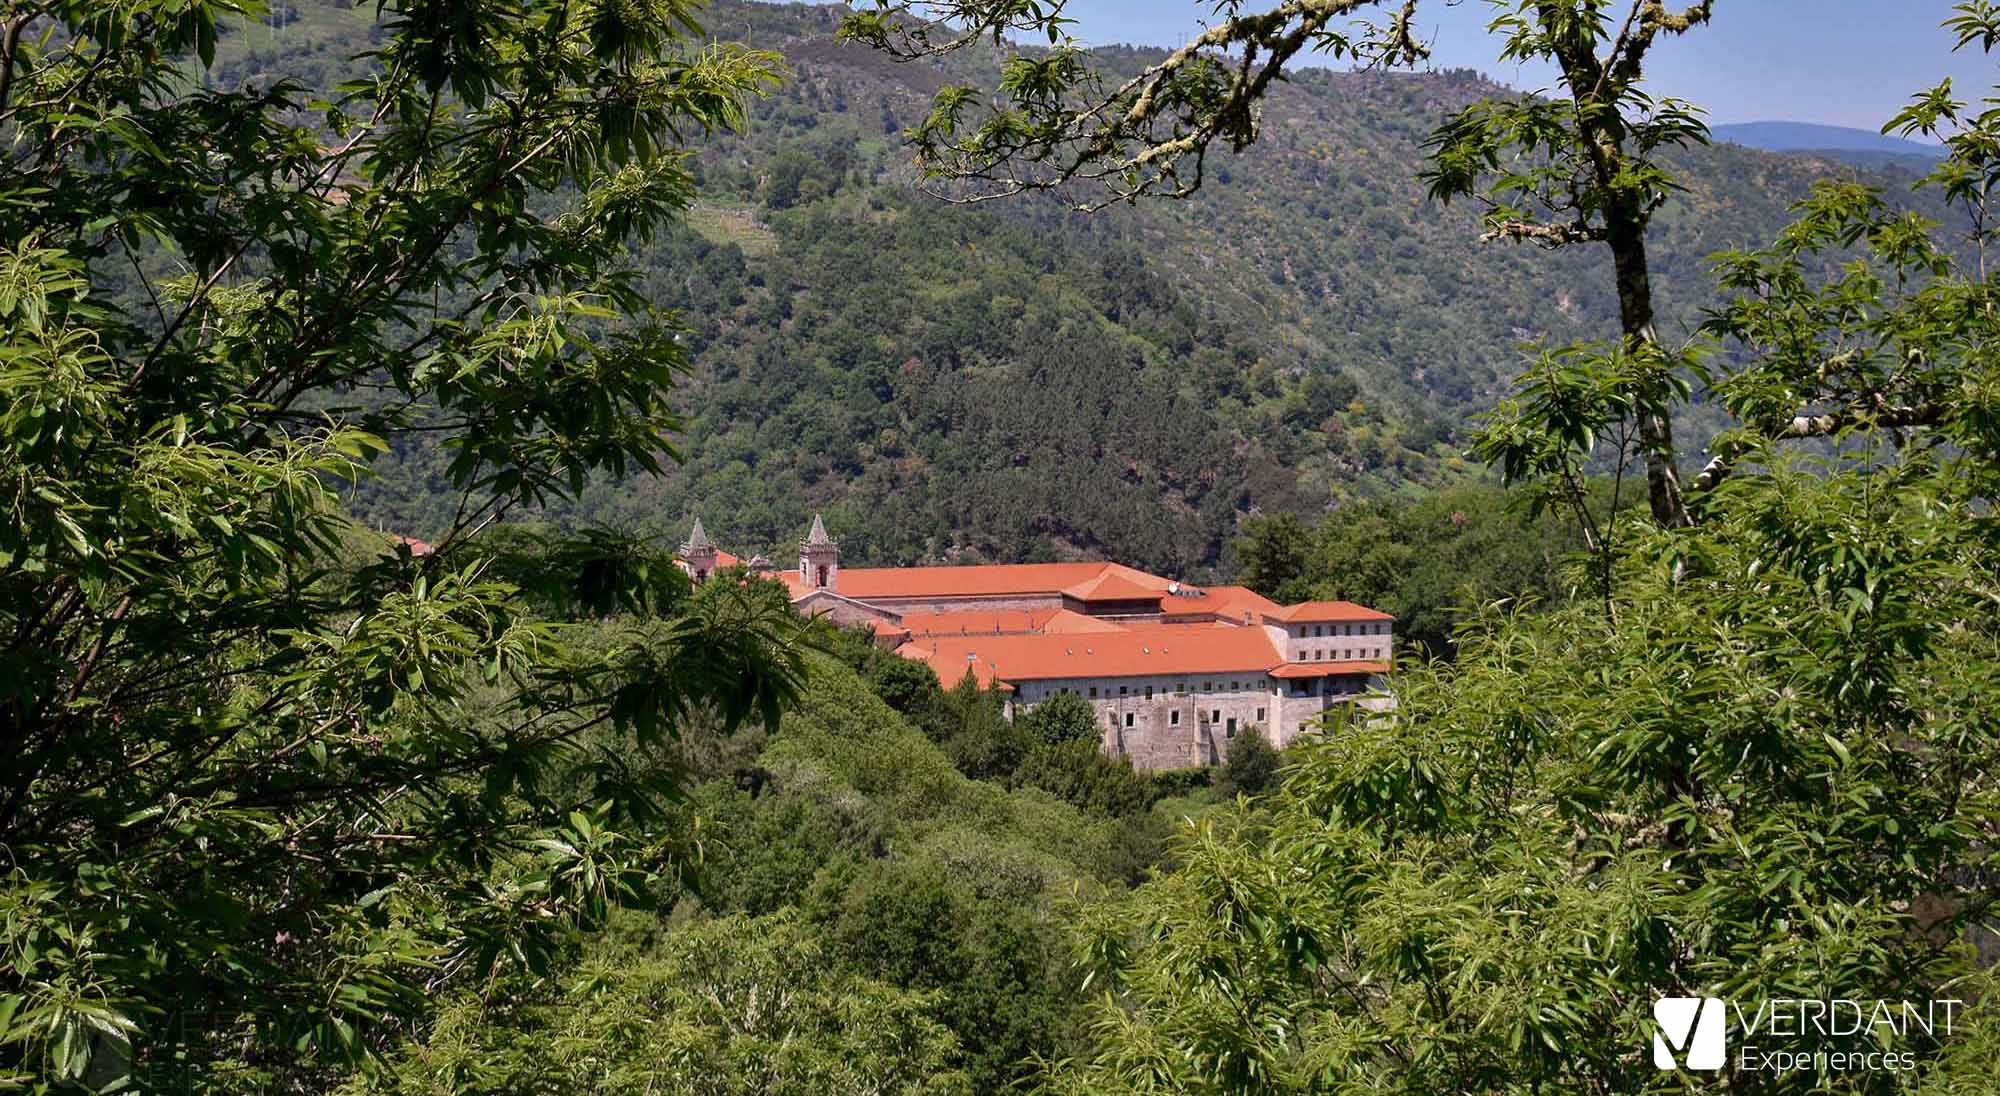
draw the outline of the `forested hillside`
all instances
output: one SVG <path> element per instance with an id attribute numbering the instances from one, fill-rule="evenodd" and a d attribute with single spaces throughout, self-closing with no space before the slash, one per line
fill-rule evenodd
<path id="1" fill-rule="evenodd" d="M 696 511 L 728 548 L 783 555 L 819 509 L 858 563 L 1105 556 L 1200 579 L 1233 569 L 1226 546 L 1249 513 L 1318 513 L 1339 501 L 1443 484 L 1466 475 L 1465 428 L 1519 370 L 1524 342 L 1605 336 L 1616 311 L 1601 255 L 1480 242 L 1475 209 L 1428 202 L 1419 179 L 1425 139 L 1448 112 L 1497 89 L 1474 73 L 1370 74 L 1302 70 L 1266 104 L 1266 136 L 1242 156 L 1218 156 L 1212 185 L 1195 199 L 1073 217 L 1051 201 L 957 209 L 918 196 L 900 137 L 944 79 L 977 76 L 988 57 L 902 65 L 834 37 L 843 8 L 724 1 L 700 16 L 710 35 L 782 50 L 793 76 L 754 109 L 748 133 L 701 146 L 698 208 L 633 255 L 655 303 L 682 311 L 695 370 L 683 387 L 682 463 L 665 476 L 602 481 L 556 520 L 678 535 Z M 1663 209 L 1655 225 L 1656 281 L 1670 339 L 1698 322 L 1708 254 L 1768 238 L 1829 163 L 1722 146 L 1680 154 L 1687 190 Z M 370 10 L 300 4 L 290 15 L 226 39 L 218 81 L 334 78 L 339 50 L 370 26 Z M 351 502 L 358 514 L 383 527 L 424 536 L 444 522 L 439 455 L 405 443 Z M 1135 67 L 1156 53 L 1111 50 L 1110 64 Z"/>
<path id="2" fill-rule="evenodd" d="M 693 785 L 667 828 L 689 835 L 700 856 L 691 886 L 662 895 L 673 917 L 628 916 L 594 941 L 574 977 L 527 985 L 525 995 L 462 994 L 444 1003 L 436 1032 L 366 1092 L 460 1092 L 440 1080 L 456 1077 L 491 1091 L 629 1092 L 999 1092 L 1036 1077 L 1037 1063 L 1070 1056 L 1082 1048 L 1084 994 L 1072 969 L 1077 904 L 1122 893 L 1158 861 L 1169 830 L 1214 806 L 1207 779 L 1180 782 L 1197 794 L 1162 800 L 1173 785 L 1097 756 L 1092 740 L 1071 751 L 1001 719 L 997 697 L 966 688 L 944 693 L 926 668 L 871 650 L 859 635 L 832 639 L 842 656 L 813 659 L 810 689 L 779 729 L 726 735 L 696 728 L 684 738 L 678 759 Z M 953 761 L 983 757 L 986 779 L 970 779 Z M 1124 795 L 1078 794 L 1085 787 L 1124 789 Z"/>
<path id="3" fill-rule="evenodd" d="M 892 0 L 834 29 L 835 9 L 652 0 L 243 5 L 234 0 L 28 3 L 0 24 L 0 576 L 0 1088 L 53 1096 L 456 1096 L 485 1093 L 1543 1096 L 1548 1093 L 1989 1096 L 2000 1051 L 2000 506 L 1999 111 L 1927 90 L 1891 126 L 1948 150 L 1922 199 L 1869 186 L 1818 160 L 1679 148 L 1697 127 L 1644 90 L 1657 53 L 1707 29 L 1709 3 L 1510 0 L 1491 30 L 1510 55 L 1558 74 L 1552 98 L 1505 96 L 1470 75 L 1338 75 L 1297 66 L 1339 38 L 1349 3 L 1190 4 L 1219 25 L 1100 101 L 1071 94 L 1152 55 L 1072 50 L 1049 3 L 945 0 L 974 32 L 934 51 Z M 1074 662 L 1101 698 L 945 681 L 744 568 L 685 569 L 661 540 L 697 509 L 730 549 L 780 548 L 823 505 L 854 562 L 1103 553 L 1194 576 L 1225 569 L 1275 598 L 1363 598 L 1397 614 L 1394 660 L 1280 751 L 1253 724 L 1213 767 L 1152 773 L 1103 748 L 1108 714 L 1146 702 L 1156 663 Z M 1188 129 L 1255 150 L 1214 164 L 1202 197 L 1079 217 L 1018 199 L 966 211 L 917 195 L 912 179 L 968 187 L 1056 161 L 1134 196 L 1200 152 Z M 944 77 L 1029 90 L 955 137 L 923 114 L 915 170 L 895 142 Z M 1946 26 L 1968 55 L 2000 47 L 2000 2 L 1964 0 Z M 1468 203 L 1487 229 L 1558 250 L 1480 248 Z M 993 66 L 994 34 L 1051 44 Z M 1385 64 L 1418 51 L 1387 27 Z"/>

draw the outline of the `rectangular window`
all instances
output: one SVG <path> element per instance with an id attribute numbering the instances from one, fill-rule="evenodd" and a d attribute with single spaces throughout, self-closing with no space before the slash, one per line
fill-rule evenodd
<path id="1" fill-rule="evenodd" d="M 1125 727 L 1130 728 L 1134 726 L 1134 713 L 1127 712 L 1124 716 L 1124 723 Z"/>
<path id="2" fill-rule="evenodd" d="M 1170 712 L 1170 726 L 1179 726 L 1181 721 L 1181 712 L 1177 709 Z"/>
<path id="3" fill-rule="evenodd" d="M 1237 720 L 1231 717 L 1227 722 L 1226 727 L 1226 737 L 1231 738 L 1235 737 L 1237 726 Z"/>
<path id="4" fill-rule="evenodd" d="M 1098 697 L 1098 687 L 1094 686 L 1090 686 L 1088 690 L 1089 697 L 1094 699 Z"/>
<path id="5" fill-rule="evenodd" d="M 1214 692 L 1214 685 L 1212 681 L 1206 681 L 1203 686 L 1204 692 Z"/>
<path id="6" fill-rule="evenodd" d="M 1129 692 L 1129 687 L 1121 685 L 1119 688 L 1119 696 L 1122 697 L 1127 696 Z"/>
<path id="7" fill-rule="evenodd" d="M 1256 718 L 1259 723 L 1266 721 L 1266 709 L 1261 707 L 1256 710 Z"/>
<path id="8" fill-rule="evenodd" d="M 1220 709 L 1212 710 L 1211 717 L 1211 724 L 1220 722 L 1222 718 Z"/>
<path id="9" fill-rule="evenodd" d="M 1144 697 L 1150 700 L 1153 696 L 1154 690 L 1153 686 L 1149 685 L 1144 687 Z"/>
<path id="10" fill-rule="evenodd" d="M 1186 695 L 1188 692 L 1188 683 L 1184 681 L 1176 684 L 1175 691 L 1177 695 Z"/>

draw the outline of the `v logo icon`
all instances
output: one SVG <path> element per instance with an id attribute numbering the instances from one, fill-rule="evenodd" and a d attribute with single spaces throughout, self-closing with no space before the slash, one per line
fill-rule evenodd
<path id="1" fill-rule="evenodd" d="M 1720 1070 L 1726 1062 L 1725 1010 L 1722 1000 L 1711 997 L 1669 997 L 1656 1000 L 1653 1010 L 1655 1025 L 1652 1042 L 1654 1064 L 1661 1069 Z"/>

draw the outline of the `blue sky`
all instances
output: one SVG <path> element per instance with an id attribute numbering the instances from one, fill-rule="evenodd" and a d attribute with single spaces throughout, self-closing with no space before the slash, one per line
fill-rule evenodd
<path id="1" fill-rule="evenodd" d="M 1713 123 L 1771 120 L 1805 121 L 1877 129 L 1918 90 L 1949 74 L 1961 99 L 1984 97 L 2000 78 L 2000 66 L 1976 50 L 1951 55 L 1951 38 L 1938 24 L 1951 13 L 1951 0 L 1717 0 L 1711 26 L 1655 49 L 1648 71 L 1654 95 L 1682 97 L 1706 108 Z M 1434 64 L 1478 69 L 1520 88 L 1539 89 L 1550 86 L 1547 72 L 1500 64 L 1497 41 L 1484 31 L 1493 11 L 1486 0 L 1423 0 L 1418 24 L 1434 43 Z M 1078 35 L 1091 43 L 1179 44 L 1214 6 L 1198 0 L 1069 0 L 1067 13 L 1079 21 Z"/>

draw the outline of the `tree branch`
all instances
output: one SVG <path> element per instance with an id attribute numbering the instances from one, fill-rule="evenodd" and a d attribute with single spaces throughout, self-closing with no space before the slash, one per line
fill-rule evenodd
<path id="1" fill-rule="evenodd" d="M 1935 401 L 1917 405 L 1871 408 L 1851 407 L 1825 413 L 1796 415 L 1776 430 L 1762 434 L 1762 441 L 1775 442 L 1832 436 L 1852 428 L 1881 429 L 1919 428 L 1934 425 L 1944 418 L 1947 406 Z M 1705 491 L 1719 484 L 1732 473 L 1736 464 L 1757 446 L 1753 441 L 1739 440 L 1724 444 L 1692 482 L 1692 490 Z"/>

